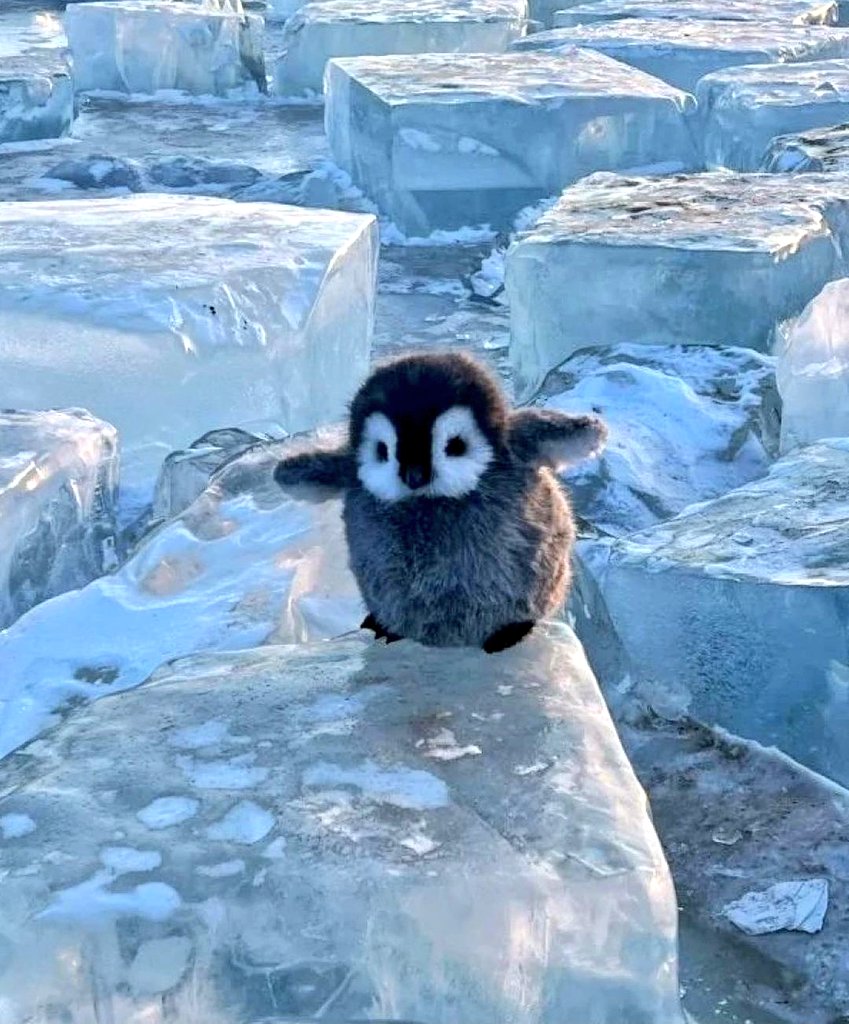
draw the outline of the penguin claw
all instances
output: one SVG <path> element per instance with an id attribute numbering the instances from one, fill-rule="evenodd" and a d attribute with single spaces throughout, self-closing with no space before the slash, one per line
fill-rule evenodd
<path id="1" fill-rule="evenodd" d="M 387 631 L 370 612 L 363 621 L 360 628 L 369 630 L 375 633 L 375 640 L 385 639 L 387 644 L 396 642 L 402 639 L 400 635 Z"/>
<path id="2" fill-rule="evenodd" d="M 508 624 L 500 628 L 484 641 L 483 650 L 487 653 L 495 653 L 506 650 L 516 645 L 528 635 L 534 627 L 535 621 L 522 621 Z"/>

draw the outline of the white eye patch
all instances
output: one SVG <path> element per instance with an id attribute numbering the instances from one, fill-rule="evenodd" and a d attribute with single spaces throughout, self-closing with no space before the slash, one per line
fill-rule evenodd
<path id="1" fill-rule="evenodd" d="M 493 457 L 493 449 L 479 428 L 471 410 L 464 406 L 455 406 L 438 417 L 434 423 L 432 433 L 432 457 L 433 479 L 427 490 L 430 496 L 458 498 L 474 490 Z"/>
<path id="2" fill-rule="evenodd" d="M 389 502 L 400 500 L 410 494 L 409 490 L 400 478 L 397 457 L 397 436 L 394 426 L 384 414 L 376 412 L 368 416 L 364 424 L 362 439 L 357 452 L 358 478 L 365 488 L 376 497 Z"/>

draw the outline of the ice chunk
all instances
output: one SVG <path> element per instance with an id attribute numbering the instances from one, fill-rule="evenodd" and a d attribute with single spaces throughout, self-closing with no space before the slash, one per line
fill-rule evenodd
<path id="1" fill-rule="evenodd" d="M 0 204 L 0 258 L 5 266 L 0 284 L 0 407 L 48 407 L 71 401 L 114 423 L 122 439 L 124 471 L 121 484 L 148 500 L 162 459 L 212 429 L 263 419 L 277 421 L 287 430 L 302 430 L 338 417 L 368 367 L 375 291 L 377 232 L 374 217 L 192 196 L 134 195 L 127 198 Z"/>
<path id="2" fill-rule="evenodd" d="M 602 22 L 617 21 L 624 18 L 693 20 L 698 21 L 749 21 L 761 23 L 781 21 L 798 24 L 833 25 L 838 21 L 838 6 L 836 0 L 712 0 L 677 0 L 673 3 L 664 3 L 659 0 L 598 0 L 594 2 L 580 3 L 554 14 L 554 28 L 565 28 Z"/>
<path id="3" fill-rule="evenodd" d="M 304 5 L 305 0 L 267 0 L 265 15 L 266 22 L 284 22 L 294 15 L 297 10 Z"/>
<path id="4" fill-rule="evenodd" d="M 805 447 L 776 461 L 767 477 L 708 502 L 691 507 L 669 521 L 613 543 L 606 561 L 596 558 L 591 565 L 616 632 L 629 656 L 632 678 L 639 692 L 664 714 L 685 714 L 767 745 L 775 745 L 799 761 L 845 785 L 849 780 L 849 646 L 847 537 L 849 533 L 849 439 L 834 439 Z"/>
<path id="5" fill-rule="evenodd" d="M 628 18 L 613 22 L 559 29 L 530 36 L 513 44 L 514 50 L 559 50 L 573 46 L 590 47 L 642 70 L 686 91 L 693 92 L 699 80 L 709 73 L 733 66 L 774 62 L 794 62 L 849 57 L 849 30 L 831 27 L 795 25 L 779 21 L 765 23 L 723 21 L 692 21 Z"/>
<path id="6" fill-rule="evenodd" d="M 116 429 L 81 410 L 72 409 L 59 411 L 0 412 L 0 521 L 3 525 L 0 546 L 0 629 L 6 626 L 38 602 L 71 589 L 82 586 L 114 565 L 115 525 L 115 500 L 119 473 Z"/>
<path id="7" fill-rule="evenodd" d="M 702 120 L 705 161 L 708 168 L 750 171 L 759 169 L 771 140 L 778 135 L 801 130 L 832 125 L 849 117 L 849 61 L 836 60 L 789 65 L 754 65 L 729 69 L 706 76 L 698 85 L 697 96 Z"/>
<path id="8" fill-rule="evenodd" d="M 849 180 L 842 175 L 800 176 L 704 174 L 652 179 L 632 179 L 607 175 L 594 176 L 567 189 L 554 207 L 512 245 L 507 255 L 506 284 L 511 306 L 511 359 L 519 395 L 531 395 L 547 372 L 580 347 L 635 342 L 662 344 L 708 343 L 767 348 L 775 323 L 799 312 L 825 283 L 841 274 Z"/>
<path id="9" fill-rule="evenodd" d="M 187 449 L 171 453 L 165 460 L 157 481 L 153 500 L 152 517 L 156 521 L 169 519 L 182 512 L 206 489 L 213 475 L 227 463 L 252 447 L 270 441 L 269 437 L 236 428 L 212 430 L 196 441 Z"/>
<path id="10" fill-rule="evenodd" d="M 212 485 L 185 513 L 142 541 L 133 557 L 114 574 L 38 607 L 0 635 L 0 756 L 36 735 L 68 702 L 94 699 L 139 685 L 159 664 L 196 651 L 242 648 L 266 641 L 286 642 L 325 638 L 357 629 L 364 614 L 354 579 L 348 569 L 340 500 L 321 503 L 289 497 L 273 482 L 272 472 L 282 453 L 300 440 L 249 451 L 219 473 Z M 226 763 L 250 751 L 240 748 L 209 767 L 204 779 L 238 778 L 250 785 L 252 762 Z M 184 761 L 169 768 L 170 785 L 201 776 L 203 761 Z M 164 827 L 183 806 L 150 808 L 150 827 Z"/>
<path id="11" fill-rule="evenodd" d="M 599 535 L 622 536 L 671 517 L 692 503 L 715 497 L 764 474 L 778 449 L 779 416 L 773 359 L 746 349 L 728 348 L 624 345 L 577 353 L 548 376 L 536 403 L 575 414 L 595 408 L 609 426 L 610 438 L 598 461 L 570 469 L 565 476 L 578 518 Z"/>
<path id="12" fill-rule="evenodd" d="M 471 649 L 430 650 L 405 642 L 387 647 L 355 639 L 196 658 L 160 672 L 141 689 L 82 709 L 40 742 L 38 762 L 23 754 L 6 762 L 0 813 L 31 813 L 43 825 L 2 851 L 10 873 L 0 888 L 1 985 L 8 1024 L 37 1018 L 43 1006 L 67 1019 L 87 1020 L 92 1007 L 115 1021 L 216 1020 L 307 1019 L 609 1024 L 636 1021 L 681 1024 L 676 973 L 676 904 L 672 884 L 640 790 L 582 651 L 571 632 L 560 624 L 541 627 L 522 645 L 495 658 Z M 161 727 L 164 719 L 181 731 L 211 720 L 227 721 L 249 741 L 267 775 L 249 794 L 201 791 L 198 816 L 168 831 L 167 858 L 133 888 L 104 876 L 99 852 L 118 830 L 132 848 L 149 849 L 152 837 L 135 815 L 161 793 L 172 773 L 173 749 Z M 354 706 L 368 698 L 351 734 L 304 734 L 302 722 L 316 704 L 335 700 Z M 483 753 L 454 762 L 426 758 L 427 742 L 448 720 L 459 741 L 475 744 Z M 148 944 L 178 937 L 185 940 L 173 973 Z M 140 974 L 157 993 L 172 984 L 167 1000 L 136 994 Z M 60 842 L 74 863 L 55 865 L 46 855 Z M 211 845 L 220 868 L 210 880 Z M 15 875 L 24 864 L 38 868 L 32 876 Z M 542 762 L 545 771 L 516 771 Z M 268 858 L 269 843 L 284 855 Z"/>
<path id="13" fill-rule="evenodd" d="M 253 14 L 236 13 L 232 8 L 215 10 L 212 6 L 178 2 L 174 0 L 102 0 L 69 5 L 65 15 L 65 25 L 73 57 L 75 85 L 78 91 L 101 90 L 148 94 L 175 88 L 193 94 L 225 95 L 235 88 L 249 84 L 265 92 L 266 87 L 262 40 L 263 19 Z"/>
<path id="14" fill-rule="evenodd" d="M 666 161 L 679 169 L 697 166 L 687 115 L 693 99 L 654 79 L 594 52 L 573 50 L 565 54 L 443 55 L 398 56 L 333 60 L 327 68 L 326 128 L 335 159 L 406 234 L 418 235 L 477 223 L 507 228 L 520 208 L 560 191 L 568 183 L 593 170 L 626 168 Z"/>
<path id="15" fill-rule="evenodd" d="M 74 115 L 74 92 L 69 67 L 61 58 L 54 57 L 51 51 L 43 51 L 45 57 L 35 60 L 28 56 L 5 58 L 0 57 L 0 144 L 60 137 L 69 131 Z"/>
<path id="16" fill-rule="evenodd" d="M 770 173 L 793 172 L 828 172 L 849 170 L 849 124 L 842 124 L 795 134 L 780 136 L 772 140 L 762 162 L 761 169 Z"/>
<path id="17" fill-rule="evenodd" d="M 812 878 L 777 883 L 762 892 L 747 892 L 739 899 L 727 905 L 723 910 L 724 915 L 747 935 L 761 935 L 784 930 L 800 931 L 812 934 L 822 930 L 828 903 L 828 881 L 824 878 Z"/>
<path id="18" fill-rule="evenodd" d="M 313 0 L 300 9 L 286 24 L 283 43 L 284 53 L 275 70 L 277 91 L 284 95 L 322 91 L 325 66 L 329 58 L 428 53 L 501 53 L 524 33 L 527 13 L 526 0 L 396 0 Z"/>
<path id="19" fill-rule="evenodd" d="M 822 292 L 810 303 L 799 318 L 781 327 L 777 348 L 778 356 L 777 380 L 783 403 L 781 427 L 781 449 L 785 452 L 800 444 L 831 437 L 849 437 L 849 278 L 827 284 Z"/>

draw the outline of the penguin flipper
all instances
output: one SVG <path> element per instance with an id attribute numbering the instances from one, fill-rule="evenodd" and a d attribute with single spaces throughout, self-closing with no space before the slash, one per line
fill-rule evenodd
<path id="1" fill-rule="evenodd" d="M 483 642 L 483 650 L 487 653 L 497 653 L 508 649 L 516 645 L 528 635 L 534 627 L 535 621 L 528 621 L 511 623 L 501 627 Z"/>
<path id="2" fill-rule="evenodd" d="M 604 446 L 607 436 L 607 427 L 601 419 L 594 415 L 571 415 L 555 410 L 532 408 L 523 408 L 512 413 L 508 425 L 510 448 L 522 462 L 543 466 L 558 471 L 599 453 Z"/>

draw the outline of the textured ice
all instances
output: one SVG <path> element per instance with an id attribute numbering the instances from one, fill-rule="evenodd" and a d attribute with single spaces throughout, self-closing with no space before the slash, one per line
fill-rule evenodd
<path id="1" fill-rule="evenodd" d="M 686 91 L 693 92 L 698 81 L 706 74 L 732 66 L 774 62 L 792 62 L 849 57 L 849 30 L 822 26 L 800 26 L 778 21 L 769 23 L 721 21 L 672 20 L 629 18 L 613 22 L 559 29 L 530 36 L 513 44 L 516 50 L 558 50 L 573 46 L 590 47 L 642 70 Z"/>
<path id="2" fill-rule="evenodd" d="M 611 432 L 605 450 L 592 467 L 582 466 L 569 470 L 565 477 L 577 517 L 598 535 L 622 536 L 675 515 L 694 502 L 716 497 L 765 474 L 778 449 L 779 418 L 773 359 L 744 348 L 622 345 L 578 353 L 548 375 L 536 403 L 576 414 L 592 407 L 603 417 Z"/>
<path id="3" fill-rule="evenodd" d="M 305 429 L 338 416 L 368 367 L 374 302 L 377 231 L 373 217 L 266 204 L 247 204 L 206 197 L 139 195 L 125 198 L 0 204 L 0 407 L 48 407 L 72 401 L 115 424 L 121 436 L 125 470 L 121 484 L 150 493 L 162 458 L 214 428 L 232 426 L 261 418 L 279 422 L 287 430 Z"/>
<path id="4" fill-rule="evenodd" d="M 118 480 L 118 448 L 115 428 L 80 409 L 31 412 L 0 412 L 0 522 L 3 528 L 0 543 L 0 630 L 38 602 L 83 585 L 114 565 L 115 503 Z"/>
<path id="5" fill-rule="evenodd" d="M 42 56 L 26 55 L 15 57 L 0 57 L 0 144 L 61 137 L 69 131 L 74 115 L 74 91 L 69 68 L 65 59 L 46 49 Z"/>
<path id="6" fill-rule="evenodd" d="M 132 558 L 116 573 L 37 607 L 0 636 L 0 756 L 33 737 L 71 702 L 94 699 L 139 685 L 162 663 L 197 651 L 238 649 L 269 641 L 294 642 L 340 635 L 358 627 L 364 613 L 354 580 L 349 571 L 339 500 L 320 503 L 286 496 L 272 478 L 273 469 L 288 444 L 250 451 L 221 472 L 207 491 L 181 516 L 142 540 Z M 252 761 L 232 760 L 250 752 L 242 748 L 231 755 L 215 754 L 215 764 L 172 746 L 172 757 L 190 758 L 169 768 L 170 783 L 189 777 L 249 781 L 257 767 Z M 151 822 L 181 811 L 169 806 L 150 808 Z"/>
<path id="7" fill-rule="evenodd" d="M 660 0 L 598 0 L 594 2 L 580 3 L 554 14 L 554 28 L 571 27 L 602 22 L 617 21 L 624 18 L 693 20 L 698 21 L 748 21 L 761 23 L 781 21 L 798 24 L 830 25 L 838 23 L 838 6 L 836 0 L 676 0 L 668 4 Z"/>
<path id="8" fill-rule="evenodd" d="M 69 5 L 65 15 L 65 24 L 74 63 L 74 83 L 78 91 L 101 90 L 148 94 L 173 88 L 197 95 L 222 95 L 248 84 L 265 91 L 265 70 L 262 45 L 262 20 L 259 16 L 174 0 L 102 0 Z"/>
<path id="9" fill-rule="evenodd" d="M 775 745 L 803 763 L 845 784 L 849 779 L 849 479 L 849 439 L 834 439 L 797 450 L 776 462 L 766 477 L 709 502 L 692 506 L 673 519 L 615 542 L 606 561 L 596 558 L 592 566 L 614 628 L 629 657 L 631 677 L 643 696 L 665 714 L 686 714 L 767 745 Z"/>
<path id="10" fill-rule="evenodd" d="M 19 144 L 0 153 L 0 200 L 80 198 L 98 195 L 121 195 L 130 192 L 173 192 L 213 195 L 251 201 L 296 202 L 293 180 L 324 165 L 330 155 L 323 129 L 323 111 L 314 106 L 286 104 L 267 97 L 250 104 L 221 98 L 194 99 L 178 92 L 150 98 L 87 94 L 78 98 L 80 109 L 71 134 L 52 146 L 42 143 Z"/>
<path id="11" fill-rule="evenodd" d="M 708 168 L 742 171 L 759 170 L 771 141 L 778 135 L 832 125 L 849 118 L 849 60 L 834 60 L 791 65 L 755 65 L 729 69 L 706 76 L 698 85 L 697 96 L 702 121 L 705 162 Z"/>
<path id="12" fill-rule="evenodd" d="M 426 235 L 435 229 L 455 229 L 472 223 L 506 228 L 521 207 L 560 191 L 566 184 L 594 170 L 643 166 L 663 161 L 680 170 L 697 165 L 688 116 L 693 99 L 655 79 L 591 51 L 573 50 L 565 54 L 447 55 L 397 56 L 335 60 L 328 63 L 326 125 L 334 158 L 407 235 Z"/>
<path id="13" fill-rule="evenodd" d="M 832 437 L 849 437 L 849 279 L 845 278 L 826 285 L 822 292 L 808 305 L 799 318 L 781 326 L 776 347 L 778 356 L 777 380 L 782 399 L 781 448 L 785 452 L 800 444 Z"/>
<path id="14" fill-rule="evenodd" d="M 799 313 L 827 281 L 842 275 L 849 179 L 842 175 L 749 175 L 703 174 L 650 179 L 595 175 L 573 186 L 508 250 L 506 284 L 511 306 L 511 357 L 518 393 L 528 397 L 551 369 L 580 347 L 635 342 L 659 344 L 729 344 L 766 349 L 776 322 Z"/>
<path id="15" fill-rule="evenodd" d="M 781 136 L 772 140 L 762 161 L 761 170 L 773 173 L 790 172 L 794 173 L 811 172 L 849 171 L 849 124 L 841 124 L 819 129 Z"/>
<path id="16" fill-rule="evenodd" d="M 388 647 L 356 639 L 190 659 L 160 672 L 141 689 L 84 708 L 35 746 L 6 761 L 0 813 L 29 813 L 40 821 L 39 830 L 2 849 L 7 875 L 0 890 L 0 981 L 7 1024 L 53 1016 L 87 1021 L 93 1004 L 102 1020 L 189 1023 L 216 1020 L 412 1020 L 441 1024 L 493 1021 L 532 1024 L 681 1023 L 676 972 L 676 898 L 641 792 L 579 645 L 565 625 L 549 625 L 514 650 L 493 658 L 475 650 L 426 650 L 406 642 Z M 161 834 L 163 866 L 134 876 L 103 867 L 102 852 L 117 831 L 128 849 L 152 851 L 161 837 L 140 824 L 136 813 L 175 786 L 169 732 L 224 720 L 249 741 L 268 777 L 248 793 L 181 789 L 202 804 L 196 817 Z M 355 703 L 368 697 L 351 733 L 303 734 L 304 715 L 317 704 Z M 449 723 L 459 743 L 480 747 L 478 756 L 444 762 L 425 757 L 426 743 Z M 59 847 L 74 859 L 57 865 L 52 854 Z M 150 943 L 181 942 L 170 954 Z"/>
<path id="17" fill-rule="evenodd" d="M 524 34 L 527 11 L 526 0 L 370 0 L 313 0 L 300 9 L 286 24 L 283 43 L 284 53 L 275 70 L 276 90 L 283 95 L 322 91 L 325 66 L 329 58 L 428 53 L 501 53 Z"/>

